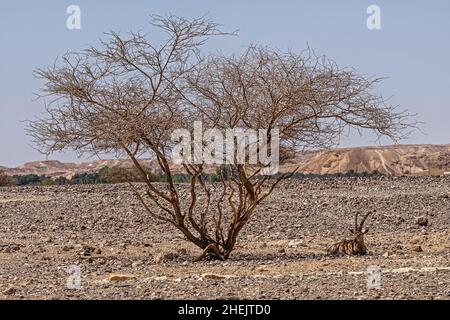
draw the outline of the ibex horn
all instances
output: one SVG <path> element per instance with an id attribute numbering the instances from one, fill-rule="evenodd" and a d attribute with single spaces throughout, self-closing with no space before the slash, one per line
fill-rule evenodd
<path id="1" fill-rule="evenodd" d="M 363 218 L 361 221 L 359 228 L 360 232 L 361 231 L 366 220 L 370 214 L 372 212 L 368 212 Z"/>

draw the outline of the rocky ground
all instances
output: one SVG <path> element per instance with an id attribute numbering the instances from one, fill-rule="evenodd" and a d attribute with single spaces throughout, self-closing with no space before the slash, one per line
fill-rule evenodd
<path id="1" fill-rule="evenodd" d="M 257 216 L 243 232 L 235 252 L 227 262 L 209 261 L 191 262 L 200 252 L 180 237 L 177 231 L 166 225 L 154 222 L 141 207 L 126 185 L 28 187 L 6 188 L 0 189 L 0 299 L 292 299 L 450 299 L 450 178 L 355 178 L 292 180 L 281 186 L 259 210 Z M 366 212 L 373 209 L 377 210 L 365 224 L 371 229 L 365 240 L 369 250 L 368 255 L 357 257 L 329 257 L 325 255 L 326 246 L 348 235 L 356 211 Z M 368 289 L 369 267 L 379 268 L 381 275 L 379 286 Z M 427 226 L 419 226 L 415 218 L 429 211 Z M 78 268 L 81 273 L 81 283 L 77 283 L 75 275 Z"/>

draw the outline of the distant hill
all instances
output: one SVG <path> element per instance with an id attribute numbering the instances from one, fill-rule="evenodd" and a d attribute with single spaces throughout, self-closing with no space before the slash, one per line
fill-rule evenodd
<path id="1" fill-rule="evenodd" d="M 106 166 L 111 167 L 122 167 L 127 168 L 132 166 L 132 163 L 128 160 L 116 159 L 118 160 L 97 160 L 88 162 L 72 163 L 65 163 L 53 160 L 47 161 L 41 161 L 29 162 L 15 168 L 8 168 L 4 171 L 9 175 L 26 175 L 28 174 L 45 175 L 53 177 L 65 177 L 69 179 L 77 173 L 81 173 L 96 172 Z M 144 161 L 149 165 L 153 166 L 152 161 Z"/>
<path id="2" fill-rule="evenodd" d="M 440 175 L 450 171 L 450 145 L 401 145 L 370 147 L 342 148 L 324 151 L 300 153 L 295 159 L 281 166 L 280 172 L 287 172 L 299 166 L 302 173 L 327 174 L 346 173 L 352 171 L 359 173 L 377 171 L 384 174 L 400 176 L 405 175 Z M 4 171 L 9 175 L 25 175 L 29 174 L 46 175 L 53 177 L 63 177 L 70 178 L 77 173 L 95 172 L 106 166 L 111 168 L 116 167 L 132 168 L 131 160 L 118 160 L 99 160 L 77 163 L 64 163 L 57 161 L 47 161 L 29 162 L 15 168 L 6 168 L 0 166 L 0 170 Z M 154 160 L 145 160 L 143 164 L 156 171 L 158 167 Z M 182 172 L 182 166 L 173 166 L 174 172 Z"/>
<path id="3" fill-rule="evenodd" d="M 404 175 L 441 175 L 445 172 L 450 171 L 450 144 L 448 145 L 402 145 L 371 147 L 347 148 L 337 149 L 318 153 L 305 164 L 302 168 L 302 172 L 307 173 L 327 174 L 344 173 L 351 171 L 358 172 L 368 172 L 377 171 L 384 174 L 399 176 Z"/>

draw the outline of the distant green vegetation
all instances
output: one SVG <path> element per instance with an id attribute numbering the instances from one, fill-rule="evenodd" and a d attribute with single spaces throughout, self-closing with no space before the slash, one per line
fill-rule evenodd
<path id="1" fill-rule="evenodd" d="M 114 167 L 110 168 L 105 166 L 97 172 L 91 173 L 77 173 L 70 179 L 63 177 L 54 178 L 46 175 L 40 175 L 32 174 L 16 176 L 8 176 L 0 172 L 0 187 L 5 186 L 24 186 L 69 185 L 96 184 L 109 184 L 129 182 L 143 182 L 143 179 L 137 171 L 125 168 Z M 370 177 L 382 175 L 378 171 L 357 173 L 352 170 L 346 173 L 320 175 L 316 174 L 308 174 L 298 173 L 292 176 L 297 179 L 311 178 L 350 177 Z M 203 174 L 202 177 L 204 181 L 211 182 L 221 182 L 221 175 L 219 170 L 215 173 Z M 173 175 L 173 179 L 174 183 L 189 183 L 191 178 L 189 174 L 178 173 Z M 153 182 L 167 182 L 167 178 L 164 174 L 158 173 L 149 173 L 148 178 Z M 225 170 L 222 174 L 225 180 L 226 180 L 232 175 Z"/>
<path id="2" fill-rule="evenodd" d="M 124 168 L 114 168 L 104 167 L 97 172 L 89 173 L 76 173 L 73 177 L 69 179 L 62 177 L 53 178 L 49 176 L 32 174 L 16 176 L 11 177 L 14 181 L 13 185 L 17 185 L 21 186 L 28 185 L 67 185 L 90 184 L 120 183 L 129 181 L 138 182 L 140 181 L 137 174 L 131 170 Z"/>
<path id="3" fill-rule="evenodd" d="M 39 175 L 33 174 L 12 176 L 12 177 L 0 173 L 0 186 L 15 186 L 13 185 L 24 186 L 29 185 L 33 186 L 52 185 L 66 185 L 89 184 L 116 183 L 121 183 L 129 181 L 136 182 L 142 181 L 136 173 L 131 170 L 123 168 L 115 168 L 103 167 L 100 171 L 92 173 L 77 173 L 70 179 L 63 177 L 54 178 L 46 175 Z M 160 175 L 154 175 L 150 174 L 150 178 L 154 181 L 158 181 L 160 179 Z"/>
<path id="4" fill-rule="evenodd" d="M 58 177 L 56 178 L 45 175 L 38 175 L 34 174 L 10 176 L 0 173 L 0 186 L 34 186 L 57 185 L 69 185 L 92 184 L 109 184 L 129 182 L 144 182 L 142 177 L 137 171 L 125 168 L 113 167 L 112 169 L 106 166 L 97 172 L 89 173 L 77 173 L 72 178 L 68 179 L 64 177 Z M 189 174 L 174 174 L 173 179 L 174 183 L 189 183 L 191 178 Z M 166 182 L 167 178 L 164 174 L 158 173 L 148 173 L 148 178 L 153 182 Z M 204 181 L 215 182 L 220 182 L 220 177 L 217 173 L 211 174 L 203 174 Z"/>

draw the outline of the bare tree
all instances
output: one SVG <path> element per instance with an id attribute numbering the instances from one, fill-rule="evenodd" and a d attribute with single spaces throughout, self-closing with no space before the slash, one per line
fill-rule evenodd
<path id="1" fill-rule="evenodd" d="M 171 132 L 182 127 L 192 131 L 194 120 L 201 120 L 206 127 L 220 129 L 265 129 L 268 133 L 268 153 L 275 130 L 279 128 L 280 158 L 285 161 L 302 148 L 325 148 L 335 145 L 343 131 L 349 127 L 370 129 L 381 135 L 397 139 L 411 124 L 404 122 L 407 115 L 386 104 L 382 97 L 372 93 L 373 85 L 380 79 L 368 79 L 351 70 L 339 69 L 335 63 L 308 50 L 299 55 L 292 53 L 282 53 L 269 48 L 251 47 L 242 54 L 229 57 L 222 55 L 201 56 L 200 47 L 208 36 L 222 35 L 217 25 L 203 18 L 192 20 L 170 16 L 165 18 L 155 16 L 153 25 L 167 35 L 167 41 L 157 45 L 144 35 L 133 33 L 125 38 L 114 32 L 98 49 L 94 47 L 64 56 L 61 63 L 36 71 L 36 75 L 46 81 L 42 95 L 48 101 L 47 116 L 32 122 L 29 130 L 40 150 L 47 153 L 68 149 L 90 154 L 115 152 L 118 156 L 125 154 L 130 158 L 145 180 L 146 191 L 143 195 L 136 186 L 131 185 L 143 206 L 153 218 L 169 223 L 181 231 L 188 240 L 204 250 L 200 258 L 227 259 L 235 246 L 239 233 L 255 214 L 257 206 L 270 196 L 281 181 L 292 176 L 295 172 L 274 176 L 260 175 L 267 164 L 229 163 L 218 167 L 222 182 L 213 184 L 204 181 L 206 163 L 183 163 L 184 169 L 191 177 L 187 193 L 184 186 L 174 184 L 171 151 L 175 142 L 171 140 Z M 152 156 L 156 159 L 167 180 L 165 186 L 151 182 L 141 159 Z"/>

